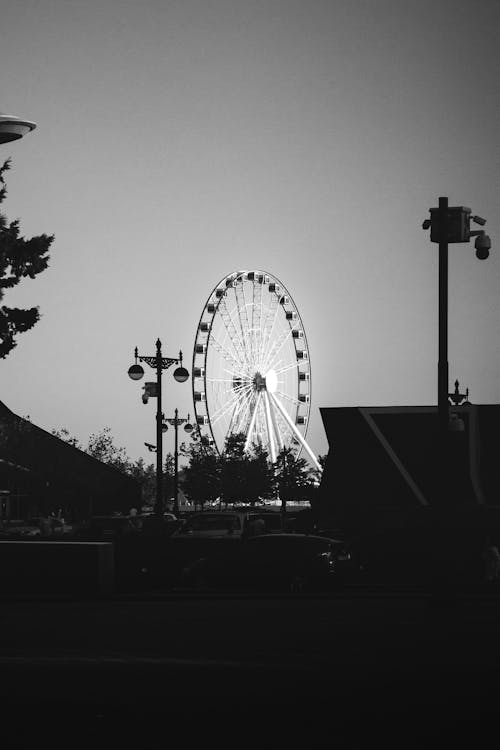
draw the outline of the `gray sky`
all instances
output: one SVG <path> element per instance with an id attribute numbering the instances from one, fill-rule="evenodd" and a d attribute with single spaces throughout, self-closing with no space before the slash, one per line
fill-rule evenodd
<path id="1" fill-rule="evenodd" d="M 494 248 L 487 262 L 476 260 L 473 245 L 450 245 L 450 386 L 457 377 L 475 404 L 500 402 L 500 361 L 499 58 L 500 4 L 495 0 L 415 0 L 195 0 L 5 0 L 2 4 L 0 36 L 1 111 L 34 120 L 39 127 L 23 140 L 1 147 L 0 158 L 13 158 L 3 210 L 11 220 L 20 216 L 23 234 L 55 233 L 49 270 L 5 296 L 5 304 L 40 305 L 43 318 L 0 366 L 0 397 L 10 409 L 48 430 L 65 427 L 85 443 L 90 433 L 108 425 L 132 458 L 152 458 L 142 443 L 155 441 L 154 400 L 143 406 L 140 386 L 126 376 L 136 344 L 142 354 L 154 354 L 156 337 L 161 337 L 165 357 L 183 351 L 189 368 L 199 316 L 210 291 L 225 274 L 241 269 L 263 269 L 278 277 L 291 293 L 303 319 L 310 350 L 312 373 L 312 406 L 308 440 L 316 454 L 328 448 L 319 407 L 437 403 L 437 247 L 420 227 L 441 194 L 485 217 Z M 177 385 L 169 370 L 164 377 L 165 416 L 193 414 L 190 382 Z M 174 450 L 172 430 L 165 436 L 165 450 Z"/>

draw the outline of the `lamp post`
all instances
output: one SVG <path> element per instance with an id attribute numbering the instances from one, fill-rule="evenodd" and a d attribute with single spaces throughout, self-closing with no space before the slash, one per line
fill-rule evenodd
<path id="1" fill-rule="evenodd" d="M 163 424 L 162 401 L 162 372 L 174 364 L 179 365 L 174 372 L 174 379 L 178 382 L 185 382 L 189 376 L 187 369 L 182 366 L 182 351 L 177 358 L 162 357 L 161 342 L 158 338 L 156 342 L 156 356 L 139 355 L 137 347 L 134 352 L 135 362 L 128 370 L 129 377 L 133 380 L 140 380 L 144 374 L 144 370 L 138 362 L 145 362 L 156 371 L 156 382 L 145 384 L 142 399 L 145 405 L 150 397 L 157 397 L 156 424 L 156 434 L 157 438 L 156 447 L 157 460 L 156 465 L 156 505 L 155 510 L 157 515 L 162 516 L 163 511 L 162 492 L 162 440 Z"/>
<path id="2" fill-rule="evenodd" d="M 29 121 L 20 119 L 19 117 L 0 113 L 0 144 L 6 143 L 19 139 L 36 128 L 36 123 Z"/>
<path id="3" fill-rule="evenodd" d="M 189 413 L 187 418 L 178 418 L 178 410 L 176 407 L 174 418 L 164 418 L 163 429 L 166 432 L 168 428 L 167 423 L 174 426 L 175 435 L 174 452 L 174 513 L 178 514 L 179 510 L 178 487 L 178 426 L 185 423 L 184 430 L 188 433 L 192 433 L 193 427 L 189 420 L 190 418 Z"/>
<path id="4" fill-rule="evenodd" d="M 491 240 L 484 230 L 470 231 L 470 220 L 484 227 L 486 220 L 478 216 L 471 216 L 471 209 L 463 206 L 455 207 L 449 207 L 447 197 L 440 197 L 438 207 L 429 209 L 432 218 L 424 220 L 422 228 L 426 230 L 431 229 L 430 241 L 439 244 L 439 312 L 438 334 L 439 340 L 438 369 L 438 412 L 440 432 L 443 437 L 448 434 L 449 426 L 449 407 L 448 328 L 448 243 L 467 243 L 472 236 L 476 237 L 475 243 L 476 255 L 481 261 L 488 257 L 491 246 Z"/>

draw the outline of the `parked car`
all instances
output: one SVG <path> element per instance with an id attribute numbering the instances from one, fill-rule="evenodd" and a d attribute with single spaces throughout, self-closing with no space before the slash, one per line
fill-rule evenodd
<path id="1" fill-rule="evenodd" d="M 335 573 L 335 560 L 332 541 L 324 537 L 298 533 L 262 534 L 246 540 L 240 545 L 225 549 L 221 547 L 212 555 L 198 559 L 185 567 L 182 574 L 181 583 L 185 587 L 210 590 L 243 591 L 247 590 L 292 592 L 330 590 Z"/>
<path id="2" fill-rule="evenodd" d="M 261 533 L 276 533 L 282 531 L 281 514 L 271 511 L 255 511 L 227 510 L 225 511 L 207 511 L 191 514 L 173 534 L 172 537 L 179 538 L 242 538 L 252 536 Z"/>
<path id="3" fill-rule="evenodd" d="M 134 520 L 135 526 L 143 535 L 155 535 L 168 536 L 178 529 L 182 524 L 181 520 L 173 513 L 169 512 L 165 512 L 162 516 L 152 513 L 145 513 L 137 515 Z"/>
<path id="4" fill-rule="evenodd" d="M 40 526 L 35 522 L 22 519 L 9 519 L 7 520 L 3 520 L 0 529 L 0 538 L 9 539 L 31 538 L 41 536 L 41 531 Z"/>
<path id="5" fill-rule="evenodd" d="M 89 523 L 79 529 L 75 533 L 75 539 L 102 541 L 113 540 L 131 535 L 138 532 L 138 525 L 134 520 L 137 516 L 121 515 L 104 515 L 102 516 L 94 516 L 90 519 Z"/>

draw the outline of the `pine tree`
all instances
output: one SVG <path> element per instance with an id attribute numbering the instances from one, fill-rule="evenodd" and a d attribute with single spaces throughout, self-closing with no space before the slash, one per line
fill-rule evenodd
<path id="1" fill-rule="evenodd" d="M 15 220 L 9 223 L 7 217 L 0 212 L 0 303 L 3 298 L 6 290 L 14 287 L 25 277 L 33 278 L 48 267 L 49 257 L 47 253 L 55 237 L 44 234 L 27 239 L 21 236 L 19 220 Z M 30 329 L 37 323 L 40 318 L 39 307 L 34 307 L 27 309 L 7 307 L 3 304 L 0 308 L 0 358 L 5 358 L 17 344 L 16 339 L 17 335 Z M 10 168 L 10 158 L 0 168 L 0 204 L 5 199 L 7 191 L 3 174 Z"/>

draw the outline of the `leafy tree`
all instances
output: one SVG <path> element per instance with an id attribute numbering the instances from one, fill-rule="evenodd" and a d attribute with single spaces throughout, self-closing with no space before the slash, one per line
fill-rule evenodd
<path id="1" fill-rule="evenodd" d="M 328 454 L 318 455 L 318 461 L 320 465 L 321 469 L 313 468 L 310 473 L 311 483 L 308 489 L 308 497 L 312 509 L 316 511 L 318 510 L 318 505 L 320 486 L 322 475 L 325 469 Z"/>
<path id="2" fill-rule="evenodd" d="M 164 499 L 168 500 L 173 497 L 175 489 L 175 456 L 170 452 L 166 454 L 163 469 L 163 477 L 162 475 L 163 484 L 162 491 Z"/>
<path id="3" fill-rule="evenodd" d="M 156 500 L 156 467 L 151 463 L 147 465 L 142 457 L 129 465 L 127 473 L 139 482 L 141 489 L 142 506 L 153 508 Z"/>
<path id="4" fill-rule="evenodd" d="M 67 428 L 52 429 L 51 434 L 90 455 L 102 462 L 107 464 L 137 480 L 141 488 L 142 506 L 154 506 L 156 498 L 156 467 L 151 463 L 147 465 L 142 457 L 134 462 L 130 460 L 124 448 L 116 448 L 110 427 L 105 427 L 101 431 L 90 436 L 86 447 L 82 446 L 77 438 L 73 437 Z"/>
<path id="5" fill-rule="evenodd" d="M 250 452 L 245 451 L 246 434 L 242 433 L 229 435 L 226 440 L 224 453 L 221 458 L 221 494 L 225 503 L 235 503 L 248 502 L 253 505 L 261 498 L 271 496 L 273 488 L 273 470 L 269 464 L 267 452 L 258 444 L 254 445 Z"/>
<path id="6" fill-rule="evenodd" d="M 274 478 L 275 472 L 273 464 L 270 462 L 268 452 L 259 444 L 254 444 L 250 461 L 249 479 L 247 491 L 247 496 L 252 505 L 260 499 L 269 499 L 274 497 Z"/>
<path id="7" fill-rule="evenodd" d="M 184 470 L 182 487 L 187 496 L 197 505 L 203 509 L 206 502 L 212 502 L 218 499 L 220 495 L 220 459 L 215 449 L 209 444 L 207 440 L 198 434 L 192 435 L 192 440 L 188 446 L 181 446 L 181 452 L 190 460 Z"/>
<path id="8" fill-rule="evenodd" d="M 65 428 L 61 428 L 60 430 L 52 429 L 51 434 L 78 449 L 83 450 L 83 449 L 78 439 L 70 434 L 69 430 Z"/>
<path id="9" fill-rule="evenodd" d="M 90 435 L 86 452 L 98 460 L 112 466 L 125 474 L 130 472 L 130 460 L 124 448 L 115 446 L 110 427 L 104 427 L 101 431 Z"/>
<path id="10" fill-rule="evenodd" d="M 277 494 L 281 500 L 283 509 L 285 509 L 287 501 L 299 501 L 309 499 L 310 489 L 314 482 L 312 475 L 312 470 L 305 458 L 295 458 L 294 454 L 291 448 L 285 447 L 279 453 L 275 465 L 275 483 Z"/>
<path id="11" fill-rule="evenodd" d="M 47 268 L 49 259 L 48 250 L 54 239 L 54 235 L 50 236 L 44 234 L 27 239 L 20 235 L 20 224 L 18 219 L 9 223 L 6 216 L 0 212 L 0 303 L 3 298 L 6 290 L 14 287 L 24 278 L 28 277 L 32 279 Z M 39 307 L 34 307 L 27 309 L 7 307 L 3 304 L 0 308 L 0 358 L 5 358 L 17 344 L 16 335 L 31 329 L 40 319 Z M 10 167 L 10 160 L 6 160 L 0 168 L 0 204 L 5 199 L 7 192 L 4 174 Z"/>

